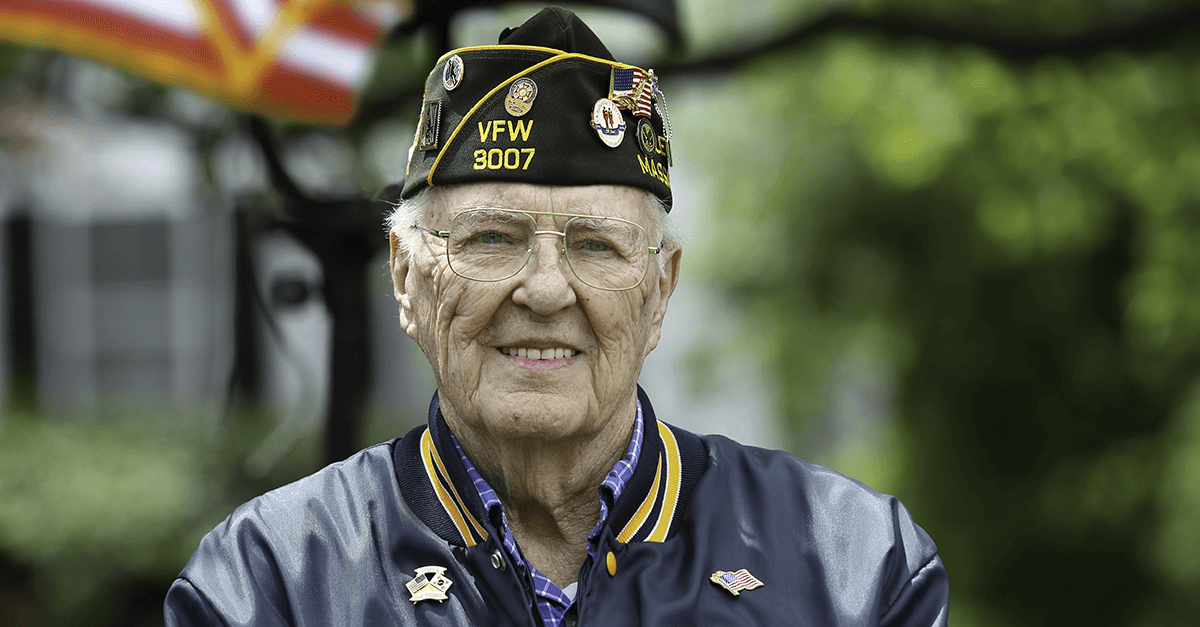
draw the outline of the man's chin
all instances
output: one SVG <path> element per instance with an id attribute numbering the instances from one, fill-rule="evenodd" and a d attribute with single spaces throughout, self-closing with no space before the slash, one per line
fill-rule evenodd
<path id="1" fill-rule="evenodd" d="M 483 425 L 494 437 L 551 440 L 577 435 L 578 431 L 589 423 L 587 416 L 589 394 L 581 391 L 577 387 L 573 390 L 547 386 L 542 389 L 524 389 L 516 391 L 489 391 L 481 389 L 476 398 L 488 398 L 486 407 L 479 407 L 479 419 Z"/>

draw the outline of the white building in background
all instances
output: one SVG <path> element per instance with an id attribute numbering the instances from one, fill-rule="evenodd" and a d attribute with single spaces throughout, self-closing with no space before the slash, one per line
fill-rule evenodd
<path id="1" fill-rule="evenodd" d="M 203 182 L 203 167 L 189 133 L 174 125 L 39 110 L 24 119 L 28 142 L 19 146 L 0 144 L 0 224 L 27 218 L 32 229 L 32 298 L 18 305 L 32 308 L 39 412 L 56 419 L 91 420 L 97 415 L 220 417 L 228 400 L 235 356 L 235 236 L 234 195 L 264 189 L 267 183 L 256 147 L 239 139 L 215 151 L 212 167 L 222 188 L 218 193 Z M 319 261 L 298 242 L 279 230 L 260 234 L 252 244 L 251 257 L 258 290 L 256 368 L 260 394 L 279 424 L 251 458 L 251 467 L 268 468 L 301 438 L 321 430 L 328 391 L 331 321 L 321 296 L 322 277 Z M 374 293 L 370 324 L 374 341 L 372 414 L 396 417 L 396 429 L 423 419 L 433 387 L 419 351 L 399 330 L 383 251 L 371 271 Z M 0 336 L 0 401 L 8 388 L 10 291 L 0 271 L 0 308 L 5 314 Z M 306 294 L 301 302 L 281 302 L 272 296 L 279 282 L 304 285 Z M 0 236 L 0 255 L 8 253 Z"/>
<path id="2" fill-rule="evenodd" d="M 173 127 L 126 121 L 93 122 L 44 113 L 34 119 L 35 144 L 8 155 L 14 175 L 6 201 L 6 213 L 24 212 L 32 224 L 32 267 L 37 377 L 40 407 L 53 414 L 92 413 L 103 399 L 163 408 L 210 398 L 221 389 L 216 364 L 226 360 L 229 346 L 232 254 L 229 210 L 205 198 L 197 184 L 199 171 L 189 135 Z"/>

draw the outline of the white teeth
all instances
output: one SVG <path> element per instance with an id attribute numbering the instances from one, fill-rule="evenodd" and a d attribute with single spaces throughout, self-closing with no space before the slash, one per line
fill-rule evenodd
<path id="1" fill-rule="evenodd" d="M 572 357 L 577 354 L 573 349 L 559 348 L 535 349 L 537 348 L 518 348 L 506 347 L 501 349 L 501 353 L 511 356 L 539 360 L 548 360 L 568 358 Z"/>

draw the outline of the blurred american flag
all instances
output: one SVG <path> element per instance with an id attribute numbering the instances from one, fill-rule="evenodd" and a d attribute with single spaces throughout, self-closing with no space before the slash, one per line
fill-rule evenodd
<path id="1" fill-rule="evenodd" d="M 238 109 L 315 123 L 343 124 L 352 116 L 359 94 L 373 67 L 377 46 L 391 27 L 412 13 L 412 0 L 57 0 L 0 0 L 0 38 L 34 46 L 58 49 L 122 67 L 149 79 L 196 90 Z"/>

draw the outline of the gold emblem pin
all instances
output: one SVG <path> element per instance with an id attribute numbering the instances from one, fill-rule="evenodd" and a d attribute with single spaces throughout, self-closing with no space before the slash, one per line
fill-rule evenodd
<path id="1" fill-rule="evenodd" d="M 526 114 L 530 110 L 537 95 L 537 84 L 531 79 L 523 77 L 518 79 L 512 83 L 505 101 L 505 109 L 512 115 L 516 117 L 520 117 Z"/>
<path id="2" fill-rule="evenodd" d="M 426 566 L 415 569 L 416 577 L 405 585 L 411 594 L 410 599 L 414 605 L 419 601 L 434 600 L 442 602 L 448 598 L 445 593 L 453 582 L 443 574 L 447 568 L 436 566 Z"/>
<path id="3" fill-rule="evenodd" d="M 739 596 L 741 590 L 749 590 L 764 586 L 764 583 L 753 576 L 745 568 L 734 572 L 724 571 L 717 571 L 710 576 L 710 581 L 720 586 L 735 596 Z"/>

